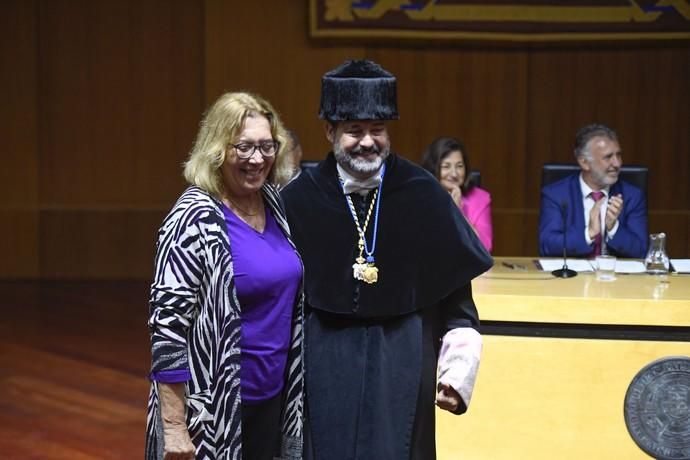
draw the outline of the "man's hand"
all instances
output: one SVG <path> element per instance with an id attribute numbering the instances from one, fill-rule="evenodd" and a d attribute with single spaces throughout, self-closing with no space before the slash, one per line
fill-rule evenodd
<path id="1" fill-rule="evenodd" d="M 436 400 L 436 405 L 440 408 L 451 412 L 455 412 L 458 408 L 460 403 L 461 398 L 457 391 L 449 385 L 442 383 L 438 383 L 438 390 Z"/>
<path id="2" fill-rule="evenodd" d="M 607 231 L 610 231 L 614 227 L 623 208 L 623 200 L 622 195 L 618 194 L 609 199 L 605 219 L 605 223 Z"/>
<path id="3" fill-rule="evenodd" d="M 602 205 L 605 200 L 602 198 L 595 203 L 590 212 L 589 219 L 588 230 L 589 238 L 592 240 L 601 233 L 601 227 L 600 210 Z"/>

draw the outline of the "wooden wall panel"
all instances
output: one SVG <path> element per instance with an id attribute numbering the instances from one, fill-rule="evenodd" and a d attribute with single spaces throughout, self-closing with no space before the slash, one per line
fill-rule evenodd
<path id="1" fill-rule="evenodd" d="M 155 233 L 163 216 L 185 187 L 181 167 L 193 142 L 203 105 L 203 6 L 200 2 L 170 1 L 123 2 L 59 1 L 42 1 L 39 14 L 40 48 L 39 66 L 42 77 L 39 82 L 41 151 L 39 164 L 41 213 L 41 276 L 49 278 L 147 278 L 151 276 Z"/>
<path id="2" fill-rule="evenodd" d="M 41 211 L 41 236 L 42 276 L 51 279 L 152 279 L 156 232 L 165 215 L 165 211 L 141 209 L 58 209 Z"/>
<path id="3" fill-rule="evenodd" d="M 657 211 L 651 210 L 649 216 L 649 229 L 650 233 L 656 233 L 663 232 L 667 234 L 667 252 L 670 258 L 688 258 L 690 255 L 687 248 L 690 248 L 690 216 L 687 210 L 681 210 L 675 211 L 667 210 Z"/>
<path id="4" fill-rule="evenodd" d="M 36 277 L 39 271 L 37 191 L 38 140 L 37 129 L 37 77 L 36 60 L 37 48 L 36 3 L 31 1 L 9 0 L 0 3 L 0 140 L 0 229 L 0 277 Z"/>
<path id="5" fill-rule="evenodd" d="M 493 254 L 497 255 L 514 256 L 532 256 L 536 257 L 538 253 L 538 212 L 534 210 L 499 208 L 492 208 L 492 214 L 494 237 L 494 247 Z"/>
<path id="6" fill-rule="evenodd" d="M 42 204 L 49 206 L 139 205 L 162 204 L 169 205 L 183 186 L 180 167 L 193 141 L 199 115 L 203 109 L 202 82 L 202 12 L 200 4 L 181 1 L 112 2 L 94 1 L 50 1 L 41 2 L 40 21 L 40 63 L 41 133 L 42 143 L 40 169 Z"/>
<path id="7" fill-rule="evenodd" d="M 39 258 L 39 215 L 34 206 L 26 209 L 20 209 L 0 208 L 0 247 L 0 278 L 35 278 L 39 276 L 40 269 Z"/>

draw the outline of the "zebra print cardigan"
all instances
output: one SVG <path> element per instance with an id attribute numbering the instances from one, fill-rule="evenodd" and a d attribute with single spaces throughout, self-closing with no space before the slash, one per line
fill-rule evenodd
<path id="1" fill-rule="evenodd" d="M 240 335 L 241 307 L 236 296 L 229 240 L 220 202 L 198 187 L 190 187 L 184 192 L 163 222 L 158 237 L 154 279 L 151 287 L 149 324 L 152 348 L 152 372 L 189 368 L 192 376 L 186 385 L 186 419 L 191 438 L 196 447 L 196 459 L 241 459 Z M 286 369 L 286 383 L 284 391 L 281 448 L 281 459 L 302 459 L 303 401 L 303 318 L 304 294 L 301 286 L 293 311 L 291 342 Z M 152 381 L 147 414 L 146 458 L 150 460 L 163 459 L 163 440 L 157 381 Z M 263 198 L 289 242 L 294 248 L 280 198 L 273 186 L 265 184 L 262 189 Z"/>

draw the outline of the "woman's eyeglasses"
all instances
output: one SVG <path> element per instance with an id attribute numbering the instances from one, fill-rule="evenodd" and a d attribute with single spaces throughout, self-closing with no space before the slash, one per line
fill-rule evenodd
<path id="1" fill-rule="evenodd" d="M 263 141 L 257 144 L 247 143 L 230 144 L 235 150 L 238 157 L 242 159 L 248 159 L 252 157 L 257 150 L 260 152 L 263 157 L 273 157 L 278 150 L 280 145 L 278 141 L 270 140 L 272 141 Z"/>

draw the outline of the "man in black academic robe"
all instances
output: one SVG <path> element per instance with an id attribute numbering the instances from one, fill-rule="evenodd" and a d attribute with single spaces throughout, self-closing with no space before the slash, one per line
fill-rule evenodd
<path id="1" fill-rule="evenodd" d="M 435 458 L 434 400 L 443 408 L 458 414 L 466 410 L 477 369 L 481 338 L 476 331 L 479 321 L 469 281 L 491 267 L 492 260 L 451 199 L 432 176 L 414 164 L 391 152 L 386 120 L 397 119 L 396 78 L 372 61 L 349 61 L 323 77 L 320 117 L 327 120 L 324 131 L 334 150 L 315 168 L 307 170 L 282 190 L 292 235 L 305 265 L 306 322 L 305 326 L 306 412 L 306 458 L 321 460 L 356 459 L 408 459 L 431 460 Z M 436 381 L 438 352 L 442 341 L 459 339 L 468 353 L 448 362 L 462 362 L 465 367 L 448 382 Z"/>

